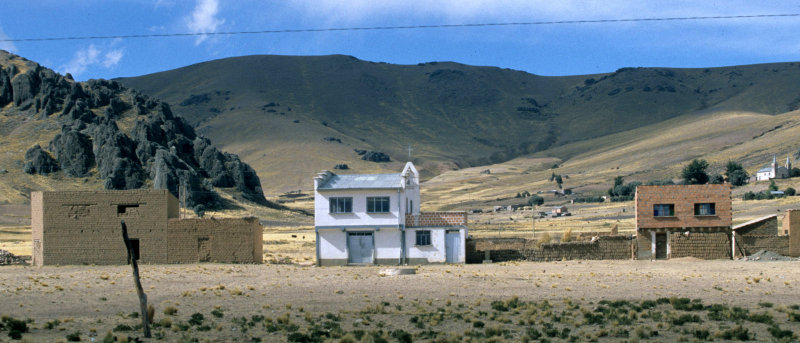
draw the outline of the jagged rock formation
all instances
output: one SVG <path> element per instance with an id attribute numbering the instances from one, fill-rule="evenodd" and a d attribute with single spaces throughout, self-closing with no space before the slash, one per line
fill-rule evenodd
<path id="1" fill-rule="evenodd" d="M 58 171 L 59 169 L 58 162 L 45 151 L 37 144 L 26 152 L 25 157 L 27 161 L 23 168 L 26 173 L 46 175 Z"/>
<path id="2" fill-rule="evenodd" d="M 177 196 L 182 181 L 187 191 L 187 204 L 197 212 L 224 206 L 214 187 L 234 188 L 241 193 L 242 198 L 265 205 L 278 206 L 265 201 L 259 178 L 251 167 L 232 154 L 220 152 L 208 139 L 198 136 L 192 127 L 180 117 L 173 115 L 169 105 L 126 88 L 114 81 L 92 80 L 82 83 L 74 82 L 70 76 L 63 76 L 17 56 L 0 50 L 0 108 L 12 103 L 10 110 L 0 110 L 5 115 L 26 116 L 32 120 L 57 121 L 62 129 L 47 146 L 48 151 L 37 145 L 26 151 L 24 169 L 25 173 L 46 175 L 60 171 L 71 177 L 95 177 L 102 179 L 106 189 L 132 189 L 151 186 L 160 189 L 167 189 Z M 128 129 L 119 129 L 123 119 Z"/>

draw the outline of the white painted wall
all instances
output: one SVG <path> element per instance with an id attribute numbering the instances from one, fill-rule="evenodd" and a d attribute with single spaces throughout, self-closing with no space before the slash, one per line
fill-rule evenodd
<path id="1" fill-rule="evenodd" d="M 315 226 L 319 227 L 336 226 L 346 227 L 353 226 L 368 226 L 372 225 L 381 226 L 399 225 L 403 224 L 405 220 L 404 209 L 405 200 L 402 192 L 400 193 L 396 190 L 329 190 L 321 192 L 315 191 Z M 367 197 L 383 197 L 381 196 L 389 197 L 390 201 L 390 213 L 367 213 Z M 330 213 L 330 197 L 352 197 L 352 213 Z"/>
<path id="2" fill-rule="evenodd" d="M 397 259 L 398 263 L 401 255 L 401 231 L 398 229 L 381 229 L 374 233 L 375 248 L 376 250 L 375 259 Z"/>
<path id="3" fill-rule="evenodd" d="M 429 263 L 443 263 L 446 261 L 445 240 L 445 229 L 429 229 L 406 229 L 406 236 L 407 258 L 411 259 L 422 258 L 427 259 Z M 416 230 L 429 230 L 431 233 L 431 245 L 425 246 L 416 246 Z"/>
<path id="4" fill-rule="evenodd" d="M 319 239 L 317 243 L 319 249 L 320 259 L 348 259 L 347 250 L 347 237 L 345 232 L 337 229 L 330 229 L 328 230 L 319 230 Z"/>

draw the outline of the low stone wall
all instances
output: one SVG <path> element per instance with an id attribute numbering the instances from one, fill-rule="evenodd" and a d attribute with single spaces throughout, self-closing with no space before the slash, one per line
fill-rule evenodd
<path id="1" fill-rule="evenodd" d="M 467 245 L 467 263 L 478 263 L 486 259 L 486 252 L 489 252 L 489 259 L 494 262 L 500 262 L 517 260 L 540 261 L 569 260 L 617 260 L 632 259 L 632 240 L 626 236 L 602 236 L 593 241 L 581 241 L 558 243 L 546 243 L 536 247 L 536 241 L 519 238 L 511 238 L 501 239 L 483 238 L 468 240 Z"/>
<path id="2" fill-rule="evenodd" d="M 723 232 L 701 233 L 693 232 L 688 235 L 678 232 L 670 233 L 670 245 L 671 251 L 670 258 L 693 257 L 701 259 L 730 259 L 731 247 L 729 234 Z"/>
<path id="3" fill-rule="evenodd" d="M 741 252 L 743 249 L 746 255 L 750 255 L 762 250 L 766 250 L 780 254 L 785 256 L 789 255 L 789 236 L 763 235 L 749 235 L 745 236 L 736 236 L 736 243 L 737 247 L 735 253 L 735 257 L 743 257 Z"/>

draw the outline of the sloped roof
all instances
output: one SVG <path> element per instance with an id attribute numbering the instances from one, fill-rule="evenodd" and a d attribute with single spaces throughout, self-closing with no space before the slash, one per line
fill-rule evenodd
<path id="1" fill-rule="evenodd" d="M 751 226 L 751 225 L 755 224 L 777 217 L 777 215 L 773 214 L 769 215 L 749 221 L 732 227 L 732 230 L 738 230 L 742 228 Z"/>
<path id="2" fill-rule="evenodd" d="M 402 176 L 398 173 L 396 174 L 362 174 L 340 175 L 333 175 L 323 184 L 318 186 L 318 190 L 360 189 L 399 189 L 402 185 Z"/>

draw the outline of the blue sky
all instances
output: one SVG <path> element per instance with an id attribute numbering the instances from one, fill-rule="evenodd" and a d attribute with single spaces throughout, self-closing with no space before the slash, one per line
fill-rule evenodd
<path id="1" fill-rule="evenodd" d="M 142 75 L 220 58 L 257 54 L 302 55 L 346 54 L 365 60 L 403 64 L 437 61 L 449 61 L 522 70 L 539 75 L 568 75 L 610 72 L 622 67 L 710 67 L 773 62 L 800 61 L 800 17 L 778 18 L 519 26 L 269 34 L 28 42 L 0 42 L 0 47 L 63 73 L 69 72 L 78 80 Z M 56 37 L 219 32 L 353 27 L 550 21 L 702 16 L 717 16 L 800 13 L 800 1 L 667 1 L 437 0 L 279 0 L 252 1 L 246 0 L 38 0 L 4 0 L 0 14 L 0 39 L 49 38 Z"/>

